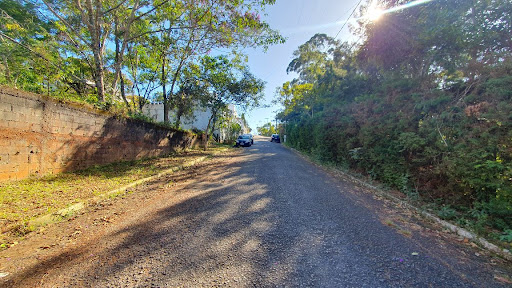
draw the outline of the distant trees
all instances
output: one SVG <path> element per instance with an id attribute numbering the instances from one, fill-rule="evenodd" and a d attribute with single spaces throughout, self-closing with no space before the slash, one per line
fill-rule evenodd
<path id="1" fill-rule="evenodd" d="M 402 191 L 412 199 L 437 203 L 440 216 L 470 226 L 496 239 L 512 239 L 512 153 L 510 140 L 512 129 L 512 50 L 512 2 L 503 0 L 483 1 L 439 0 L 385 14 L 375 23 L 362 17 L 354 31 L 361 41 L 357 43 L 342 43 L 318 33 L 295 51 L 287 71 L 298 72 L 298 78 L 279 87 L 276 100 L 285 107 L 277 116 L 286 123 L 287 143 L 321 160 L 358 171 Z M 410 1 L 378 1 L 384 9 L 398 6 Z M 368 6 L 361 6 L 360 15 L 364 14 Z"/>
<path id="2" fill-rule="evenodd" d="M 277 130 L 275 126 L 273 126 L 271 122 L 267 122 L 269 123 L 266 123 L 260 127 L 257 127 L 258 134 L 264 136 L 270 136 L 273 134 L 277 134 Z"/>
<path id="3" fill-rule="evenodd" d="M 123 102 L 126 109 L 140 111 L 145 103 L 158 97 L 164 104 L 165 121 L 169 122 L 169 111 L 176 108 L 179 115 L 187 112 L 189 102 L 185 99 L 191 97 L 191 80 L 186 77 L 193 74 L 194 66 L 200 64 L 202 58 L 213 49 L 224 49 L 232 52 L 230 58 L 238 57 L 240 49 L 247 47 L 266 47 L 284 41 L 277 31 L 272 30 L 259 16 L 266 6 L 274 4 L 275 0 L 240 1 L 230 0 L 225 1 L 213 0 L 146 1 L 142 0 L 112 1 L 81 0 L 77 1 L 55 0 L 22 1 L 0 0 L 0 44 L 1 58 L 0 83 L 36 92 L 46 91 L 67 98 L 78 98 L 95 104 L 106 109 Z"/>

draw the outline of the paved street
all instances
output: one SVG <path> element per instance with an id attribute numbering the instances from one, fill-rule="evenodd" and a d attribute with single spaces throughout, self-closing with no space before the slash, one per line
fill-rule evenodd
<path id="1" fill-rule="evenodd" d="M 350 182 L 334 177 L 299 157 L 281 144 L 271 143 L 265 138 L 257 138 L 253 147 L 241 148 L 236 156 L 214 159 L 208 165 L 198 166 L 193 177 L 183 180 L 176 185 L 159 186 L 158 193 L 132 204 L 132 209 L 114 223 L 88 237 L 85 231 L 79 240 L 86 244 L 46 258 L 40 265 L 26 272 L 27 282 L 19 279 L 16 285 L 32 285 L 66 287 L 75 286 L 98 287 L 208 287 L 216 286 L 247 287 L 507 287 L 505 283 L 495 280 L 496 275 L 505 271 L 492 264 L 492 259 L 467 244 L 418 224 L 415 216 L 405 210 L 393 211 L 394 204 L 374 196 L 364 189 Z"/>

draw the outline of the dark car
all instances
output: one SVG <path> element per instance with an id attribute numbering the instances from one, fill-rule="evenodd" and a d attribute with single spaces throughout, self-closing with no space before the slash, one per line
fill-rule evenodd
<path id="1" fill-rule="evenodd" d="M 255 144 L 254 143 L 253 136 L 252 134 L 242 134 L 245 135 L 249 136 L 251 141 L 251 145 Z"/>
<path id="2" fill-rule="evenodd" d="M 271 138 L 271 142 L 280 143 L 280 138 L 279 134 L 272 134 Z"/>
<path id="3" fill-rule="evenodd" d="M 245 146 L 249 147 L 251 146 L 253 141 L 251 136 L 247 134 L 243 134 L 245 135 L 240 135 L 236 141 L 236 146 Z"/>

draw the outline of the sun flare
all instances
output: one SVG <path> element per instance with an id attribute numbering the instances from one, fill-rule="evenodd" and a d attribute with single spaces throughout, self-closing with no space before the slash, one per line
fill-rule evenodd
<path id="1" fill-rule="evenodd" d="M 380 19 L 381 17 L 385 12 L 381 9 L 377 7 L 374 5 L 372 5 L 368 10 L 365 17 L 370 20 L 372 21 L 376 21 Z"/>
<path id="2" fill-rule="evenodd" d="M 434 0 L 415 0 L 405 4 L 384 10 L 378 6 L 377 1 L 374 0 L 368 8 L 364 16 L 358 19 L 368 19 L 371 21 L 377 21 L 385 14 L 391 13 L 423 4 L 433 1 Z"/>

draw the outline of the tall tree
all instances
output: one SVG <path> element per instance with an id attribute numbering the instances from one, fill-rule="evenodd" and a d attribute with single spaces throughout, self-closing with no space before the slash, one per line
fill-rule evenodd
<path id="1" fill-rule="evenodd" d="M 246 66 L 240 63 L 238 59 L 232 59 L 231 61 L 224 56 L 213 57 L 207 56 L 201 59 L 201 84 L 207 89 L 202 99 L 203 104 L 210 109 L 211 114 L 206 131 L 208 137 L 213 134 L 216 122 L 222 111 L 230 104 L 246 107 L 256 106 L 263 96 L 264 82 L 253 75 Z"/>
<path id="2" fill-rule="evenodd" d="M 286 71 L 289 72 L 295 72 L 299 74 L 299 81 L 313 83 L 327 71 L 329 63 L 332 59 L 332 53 L 338 44 L 338 42 L 325 34 L 315 34 L 312 38 L 305 43 L 299 46 L 298 49 L 293 52 L 294 59 L 290 63 Z"/>
<path id="3" fill-rule="evenodd" d="M 180 17 L 177 26 L 173 28 L 173 37 L 169 39 L 173 44 L 166 51 L 162 60 L 162 76 L 169 74 L 169 77 L 162 78 L 162 87 L 164 91 L 164 121 L 169 122 L 169 111 L 174 105 L 175 97 L 180 97 L 175 88 L 179 87 L 180 75 L 183 68 L 203 55 L 207 55 L 213 49 L 221 49 L 226 48 L 235 51 L 241 48 L 261 46 L 266 49 L 270 45 L 285 41 L 277 32 L 270 29 L 267 23 L 261 21 L 259 15 L 264 6 L 276 2 L 263 0 L 255 1 L 224 1 L 206 0 L 199 2 L 190 2 L 185 11 Z M 168 91 L 166 84 L 168 80 L 170 85 Z M 165 68 L 170 71 L 165 72 Z"/>

